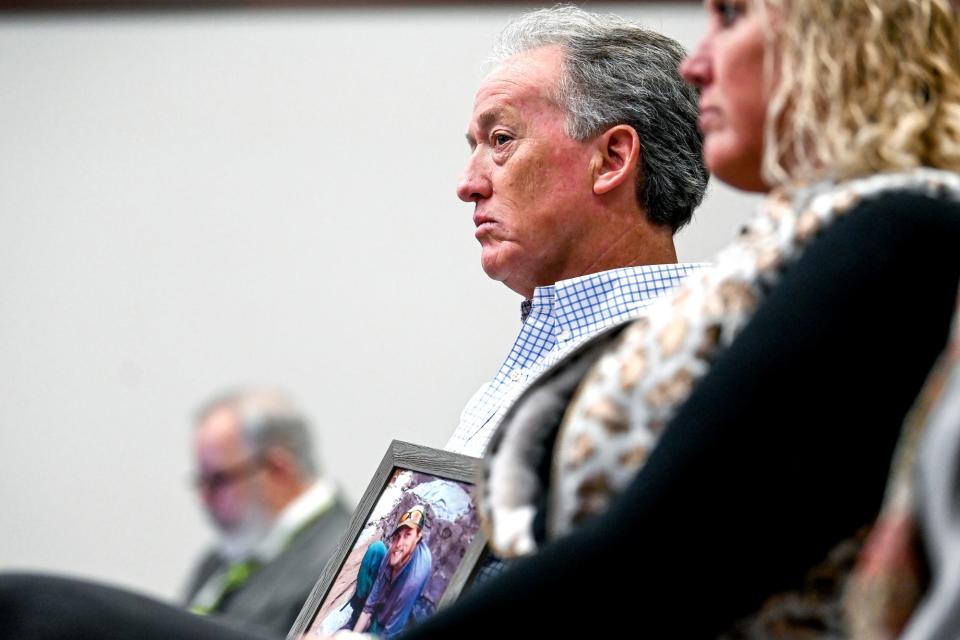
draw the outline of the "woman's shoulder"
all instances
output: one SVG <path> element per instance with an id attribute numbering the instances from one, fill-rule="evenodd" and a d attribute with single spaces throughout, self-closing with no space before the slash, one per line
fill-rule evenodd
<path id="1" fill-rule="evenodd" d="M 810 245 L 799 261 L 796 276 L 811 275 L 822 281 L 832 275 L 843 281 L 863 281 L 872 276 L 920 277 L 938 271 L 953 274 L 960 273 L 960 261 L 956 257 L 956 248 L 960 239 L 960 177 L 956 189 L 914 184 L 859 196 Z"/>
<path id="2" fill-rule="evenodd" d="M 960 227 L 960 201 L 945 194 L 935 194 L 906 190 L 897 190 L 884 193 L 880 196 L 860 202 L 851 208 L 848 218 L 856 225 L 880 226 L 879 231 L 896 231 L 923 234 L 933 231 L 941 231 L 955 233 Z"/>
<path id="3" fill-rule="evenodd" d="M 892 234 L 889 240 L 911 240 L 934 232 L 957 233 L 960 229 L 960 175 L 931 169 L 919 169 L 913 172 L 902 174 L 879 175 L 843 183 L 832 188 L 829 193 L 809 196 L 807 207 L 811 209 L 831 205 L 843 209 L 837 217 L 837 223 L 828 227 L 828 232 L 841 236 L 854 233 L 881 237 Z"/>

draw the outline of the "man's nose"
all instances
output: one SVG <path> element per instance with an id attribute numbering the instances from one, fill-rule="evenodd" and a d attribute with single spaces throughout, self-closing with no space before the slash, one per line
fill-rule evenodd
<path id="1" fill-rule="evenodd" d="M 481 199 L 488 198 L 492 195 L 492 186 L 488 175 L 482 166 L 482 162 L 478 157 L 478 153 L 474 152 L 467 164 L 460 178 L 457 188 L 457 194 L 460 199 L 465 202 L 476 202 Z"/>

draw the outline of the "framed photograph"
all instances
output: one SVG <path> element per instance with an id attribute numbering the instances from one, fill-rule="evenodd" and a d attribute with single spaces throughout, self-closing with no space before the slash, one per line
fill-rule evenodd
<path id="1" fill-rule="evenodd" d="M 485 546 L 475 505 L 475 481 L 479 462 L 476 458 L 393 440 L 354 513 L 349 528 L 311 593 L 287 638 L 304 640 L 333 634 L 342 629 L 367 631 L 389 639 L 453 601 L 472 577 Z"/>

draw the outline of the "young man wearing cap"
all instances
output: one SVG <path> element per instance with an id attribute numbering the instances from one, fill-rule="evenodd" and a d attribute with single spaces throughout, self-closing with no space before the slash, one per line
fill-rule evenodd
<path id="1" fill-rule="evenodd" d="M 420 544 L 426 517 L 423 505 L 416 505 L 401 516 L 396 528 L 391 535 L 388 553 L 381 563 L 378 574 L 354 629 L 358 632 L 367 631 L 382 636 L 388 640 L 400 634 L 405 628 L 418 598 L 426 585 L 432 572 L 432 555 L 426 544 Z"/>

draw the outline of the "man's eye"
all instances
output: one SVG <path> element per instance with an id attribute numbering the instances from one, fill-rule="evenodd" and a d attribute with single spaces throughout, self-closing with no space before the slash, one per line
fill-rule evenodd
<path id="1" fill-rule="evenodd" d="M 502 146 L 506 144 L 511 140 L 510 136 L 503 134 L 496 134 L 492 137 L 493 145 L 496 147 Z"/>

